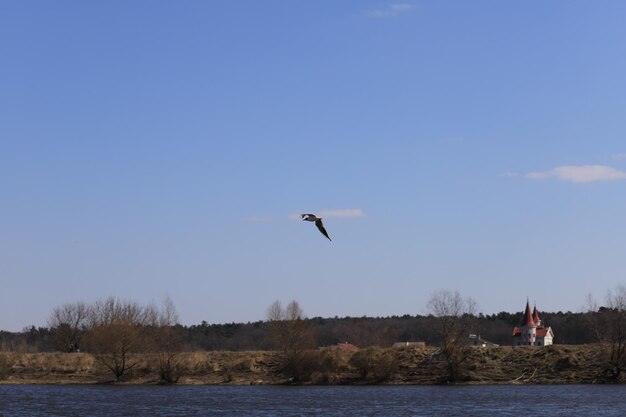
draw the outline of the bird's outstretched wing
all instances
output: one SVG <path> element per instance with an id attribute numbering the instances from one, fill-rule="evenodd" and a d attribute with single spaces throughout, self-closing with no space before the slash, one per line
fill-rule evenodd
<path id="1" fill-rule="evenodd" d="M 321 219 L 317 219 L 315 222 L 315 224 L 319 230 L 325 237 L 329 239 L 329 241 L 332 241 L 324 227 Z"/>

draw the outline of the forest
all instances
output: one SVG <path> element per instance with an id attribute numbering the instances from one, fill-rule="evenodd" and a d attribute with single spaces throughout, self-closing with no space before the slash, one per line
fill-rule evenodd
<path id="1" fill-rule="evenodd" d="M 175 305 L 167 298 L 162 305 L 144 305 L 111 297 L 89 304 L 78 302 L 55 307 L 51 313 L 46 327 L 30 327 L 21 332 L 0 332 L 0 351 L 14 353 L 87 352 L 118 381 L 140 366 L 142 353 L 155 357 L 160 381 L 170 383 L 178 381 L 181 354 L 185 352 L 228 351 L 274 351 L 280 354 L 280 370 L 299 382 L 306 368 L 316 369 L 324 364 L 316 360 L 305 360 L 321 348 L 342 345 L 354 350 L 361 348 L 386 349 L 399 342 L 422 342 L 426 345 L 436 347 L 437 360 L 445 369 L 442 381 L 455 382 L 467 375 L 467 360 L 471 355 L 470 335 L 480 335 L 482 339 L 500 345 L 511 345 L 513 328 L 522 322 L 522 312 L 486 315 L 476 312 L 476 302 L 453 291 L 438 291 L 428 301 L 428 315 L 380 317 L 307 318 L 298 302 L 294 300 L 284 306 L 278 300 L 268 307 L 265 320 L 249 323 L 209 324 L 205 321 L 197 325 L 181 326 Z M 610 380 L 620 381 L 626 370 L 626 287 L 618 286 L 615 292 L 608 292 L 605 306 L 598 307 L 590 301 L 588 312 L 540 312 L 542 325 L 553 327 L 555 344 L 567 345 L 596 344 L 601 358 L 597 361 L 602 374 L 609 375 Z M 389 359 L 386 355 L 365 358 L 368 366 Z M 5 375 L 10 374 L 7 359 L 3 356 Z M 315 366 L 304 366 L 308 362 Z"/>
<path id="2" fill-rule="evenodd" d="M 311 332 L 314 346 L 328 346 L 343 342 L 348 342 L 359 347 L 368 347 L 372 346 L 387 347 L 396 342 L 422 341 L 429 345 L 437 345 L 441 338 L 436 325 L 437 318 L 432 315 L 407 315 L 402 316 L 380 317 L 338 317 L 326 318 L 320 317 L 304 318 Z M 199 324 L 186 326 L 174 324 L 184 342 L 182 348 L 187 351 L 216 350 L 243 351 L 250 350 L 272 350 L 274 346 L 269 321 L 240 323 L 210 324 L 204 321 Z M 40 327 L 30 326 L 19 332 L 0 331 L 0 351 L 37 352 L 64 351 L 73 343 L 78 343 L 60 336 L 52 326 Z M 551 326 L 555 334 L 554 344 L 585 344 L 595 341 L 595 335 L 591 328 L 591 313 L 567 312 L 558 312 L 540 312 L 544 325 Z M 522 311 L 513 313 L 504 312 L 488 315 L 479 314 L 474 317 L 470 332 L 480 334 L 482 338 L 500 345 L 511 345 L 513 328 L 521 323 Z"/>

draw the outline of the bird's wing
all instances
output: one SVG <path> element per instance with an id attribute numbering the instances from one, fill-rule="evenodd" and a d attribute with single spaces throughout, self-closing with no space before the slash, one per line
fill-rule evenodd
<path id="1" fill-rule="evenodd" d="M 331 239 L 328 234 L 324 227 L 321 219 L 317 219 L 315 222 L 315 224 L 321 233 L 330 240 L 332 240 Z"/>

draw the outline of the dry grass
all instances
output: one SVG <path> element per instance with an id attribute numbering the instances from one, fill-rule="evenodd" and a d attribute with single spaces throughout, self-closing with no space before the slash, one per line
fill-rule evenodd
<path id="1" fill-rule="evenodd" d="M 434 347 L 408 347 L 399 349 L 369 348 L 354 352 L 333 348 L 306 351 L 299 357 L 298 370 L 301 384 L 355 384 L 385 383 L 392 384 L 435 384 L 441 382 L 445 369 L 441 358 Z M 593 345 L 573 346 L 557 345 L 538 348 L 518 347 L 470 348 L 463 372 L 465 383 L 585 383 L 600 382 L 601 371 L 598 347 Z M 254 351 L 250 352 L 185 352 L 175 356 L 176 372 L 180 377 L 178 382 L 184 384 L 286 384 L 290 378 L 283 366 L 281 354 L 277 352 Z M 88 353 L 0 353 L 0 383 L 95 383 L 111 381 L 113 376 Z M 136 384 L 159 383 L 159 361 L 156 353 L 132 356 L 137 363 L 124 382 Z"/>

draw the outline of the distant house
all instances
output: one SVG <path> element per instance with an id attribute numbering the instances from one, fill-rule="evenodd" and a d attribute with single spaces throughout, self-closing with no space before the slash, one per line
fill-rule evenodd
<path id="1" fill-rule="evenodd" d="M 359 349 L 358 347 L 350 343 L 346 342 L 341 342 L 337 344 L 337 348 L 338 347 L 341 349 L 352 351 L 358 351 Z"/>
<path id="2" fill-rule="evenodd" d="M 392 345 L 392 348 L 396 348 L 396 349 L 400 348 L 411 347 L 423 347 L 425 346 L 425 342 L 397 342 Z"/>
<path id="3" fill-rule="evenodd" d="M 468 346 L 479 347 L 494 347 L 499 346 L 498 344 L 482 339 L 480 335 L 472 334 L 470 334 L 468 338 Z"/>
<path id="4" fill-rule="evenodd" d="M 536 306 L 534 308 L 532 314 L 529 306 L 529 302 L 527 301 L 526 307 L 522 324 L 518 327 L 516 326 L 513 331 L 513 346 L 544 346 L 553 344 L 554 333 L 550 326 L 544 326 L 539 316 Z"/>

